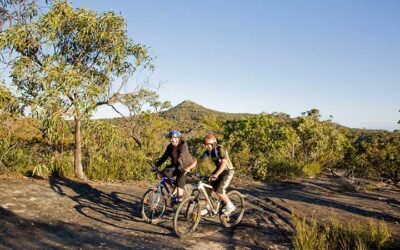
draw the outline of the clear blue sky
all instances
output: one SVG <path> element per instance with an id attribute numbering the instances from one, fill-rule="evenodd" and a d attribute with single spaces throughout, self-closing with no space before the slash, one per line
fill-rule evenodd
<path id="1" fill-rule="evenodd" d="M 155 72 L 149 77 L 153 83 L 164 82 L 160 94 L 162 99 L 171 101 L 173 105 L 188 99 L 215 110 L 230 112 L 283 112 L 295 117 L 312 108 L 319 108 L 324 118 L 332 114 L 336 122 L 351 127 L 382 129 L 399 129 L 400 109 L 400 1 L 364 1 L 286 1 L 282 0 L 238 1 L 189 1 L 155 0 L 151 1 L 101 0 L 72 0 L 74 7 L 86 7 L 100 12 L 111 10 L 122 14 L 127 20 L 129 34 L 135 41 L 147 44 L 156 57 Z M 106 110 L 100 110 L 97 117 L 109 115 Z"/>

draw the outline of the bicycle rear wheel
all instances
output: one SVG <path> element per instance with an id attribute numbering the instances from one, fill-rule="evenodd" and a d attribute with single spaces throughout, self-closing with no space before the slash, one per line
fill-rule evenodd
<path id="1" fill-rule="evenodd" d="M 235 205 L 236 209 L 235 211 L 228 215 L 226 215 L 221 212 L 220 213 L 219 218 L 223 226 L 227 228 L 233 227 L 239 224 L 241 221 L 243 217 L 245 208 L 245 202 L 243 197 L 241 193 L 235 190 L 227 193 L 227 195 L 233 204 Z"/>
<path id="2" fill-rule="evenodd" d="M 156 189 L 152 188 L 148 190 L 147 190 L 144 195 L 142 201 L 142 217 L 146 222 L 151 223 L 160 218 L 162 218 L 165 212 L 166 206 L 166 200 L 162 192 L 160 192 Z"/>
<path id="3" fill-rule="evenodd" d="M 173 221 L 173 225 L 176 235 L 180 237 L 184 237 L 188 236 L 196 230 L 200 221 L 201 217 L 201 208 L 200 203 L 196 200 L 195 196 L 190 196 L 182 201 L 182 202 L 178 207 L 175 213 Z"/>

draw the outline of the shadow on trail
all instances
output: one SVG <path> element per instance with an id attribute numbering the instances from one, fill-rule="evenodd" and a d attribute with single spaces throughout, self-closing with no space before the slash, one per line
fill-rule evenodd
<path id="1" fill-rule="evenodd" d="M 390 202 L 395 203 L 396 203 L 391 197 L 379 192 L 379 191 L 368 192 L 368 193 L 361 190 L 357 190 L 351 191 L 342 190 L 341 188 L 334 184 L 328 183 L 321 183 L 309 181 L 312 185 L 317 187 L 318 188 L 326 189 L 334 191 L 343 195 L 350 196 L 357 198 L 369 200 L 386 203 Z M 388 190 L 391 192 L 395 192 L 396 191 L 392 189 Z"/>
<path id="2" fill-rule="evenodd" d="M 144 223 L 141 219 L 141 197 L 119 192 L 113 192 L 107 193 L 93 187 L 87 183 L 79 182 L 63 178 L 58 178 L 50 177 L 49 182 L 51 187 L 54 191 L 62 196 L 67 196 L 77 204 L 74 207 L 77 212 L 92 220 L 114 227 L 126 230 L 137 231 L 145 233 L 150 233 L 156 235 L 168 236 L 172 234 L 172 232 L 166 233 L 160 233 L 152 230 L 148 230 L 143 227 L 134 226 L 131 222 Z M 66 187 L 74 191 L 77 195 L 69 195 L 64 190 Z"/>
<path id="3" fill-rule="evenodd" d="M 103 229 L 98 229 L 71 223 L 67 223 L 60 221 L 45 222 L 38 220 L 27 219 L 19 216 L 7 209 L 0 207 L 0 249 L 48 249 L 71 248 L 79 249 L 98 248 L 124 249 L 131 248 L 149 249 L 164 248 L 171 248 L 171 246 L 162 242 L 157 242 L 152 238 L 143 236 L 139 237 L 133 237 Z"/>
<path id="4" fill-rule="evenodd" d="M 255 188 L 250 190 L 244 189 L 240 190 L 244 193 L 247 193 L 260 198 L 276 198 L 303 202 L 316 205 L 321 206 L 338 209 L 344 211 L 359 215 L 378 219 L 382 219 L 389 222 L 400 222 L 400 218 L 391 215 L 384 212 L 379 211 L 375 211 L 369 210 L 352 205 L 337 201 L 327 198 L 322 197 L 323 193 L 303 184 L 299 183 L 291 183 L 269 184 L 264 184 L 265 189 L 261 187 L 262 188 Z M 347 196 L 351 196 L 365 199 L 366 194 L 362 194 L 354 193 L 348 194 L 348 192 L 344 192 L 340 195 Z M 371 200 L 375 200 L 372 196 Z"/>

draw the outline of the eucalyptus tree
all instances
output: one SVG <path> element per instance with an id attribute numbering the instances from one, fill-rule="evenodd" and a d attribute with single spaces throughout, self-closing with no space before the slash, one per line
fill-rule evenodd
<path id="1" fill-rule="evenodd" d="M 17 112 L 19 107 L 18 102 L 15 96 L 11 93 L 9 89 L 4 86 L 4 84 L 0 84 L 0 113 L 3 112 L 10 112 L 12 113 Z"/>
<path id="2" fill-rule="evenodd" d="M 6 32 L 10 28 L 16 25 L 21 25 L 26 24 L 32 21 L 34 17 L 38 14 L 39 9 L 38 7 L 37 0 L 0 0 L 0 34 Z M 4 68 L 10 64 L 12 60 L 10 60 L 13 49 L 9 48 L 1 51 L 0 56 L 0 62 Z M 4 82 L 0 84 L 4 85 Z M 47 0 L 44 2 L 47 3 Z"/>
<path id="3" fill-rule="evenodd" d="M 37 0 L 0 0 L 0 34 L 5 32 L 9 28 L 15 25 L 28 23 L 37 15 L 38 11 Z M 14 112 L 18 110 L 15 96 L 13 96 L 12 92 L 8 88 L 5 82 L 4 73 L 11 62 L 10 58 L 11 58 L 12 49 L 1 50 L 0 57 L 0 109 L 3 111 L 11 112 L 10 111 Z"/>
<path id="4" fill-rule="evenodd" d="M 143 124 L 147 121 L 154 121 L 154 119 L 143 119 L 143 115 L 149 115 L 150 111 L 153 115 L 157 115 L 161 112 L 171 107 L 170 101 L 159 101 L 159 95 L 155 91 L 144 88 L 139 88 L 136 92 L 128 93 L 120 96 L 120 103 L 125 106 L 128 110 L 128 116 L 123 114 L 115 109 L 115 111 L 121 115 L 125 121 L 130 133 L 130 135 L 134 140 L 136 144 L 141 149 L 143 144 L 143 139 L 141 135 L 144 127 Z M 151 110 L 145 108 L 150 108 L 154 110 Z"/>
<path id="5" fill-rule="evenodd" d="M 148 55 L 147 49 L 144 45 L 136 43 L 128 37 L 124 18 L 112 12 L 107 12 L 100 14 L 84 8 L 74 9 L 68 1 L 54 1 L 49 11 L 43 14 L 39 14 L 35 21 L 13 25 L 0 35 L 0 50 L 12 49 L 17 52 L 16 60 L 12 63 L 11 79 L 20 100 L 29 107 L 31 115 L 44 121 L 49 121 L 49 126 L 54 121 L 61 119 L 72 119 L 74 126 L 74 168 L 76 176 L 82 179 L 86 178 L 83 172 L 81 156 L 81 121 L 91 117 L 99 105 L 113 105 L 118 102 L 121 96 L 121 91 L 128 83 L 128 79 L 140 68 L 153 69 L 152 60 Z"/>

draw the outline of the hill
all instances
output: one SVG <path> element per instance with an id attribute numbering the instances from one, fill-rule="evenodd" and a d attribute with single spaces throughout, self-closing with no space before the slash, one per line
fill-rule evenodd
<path id="1" fill-rule="evenodd" d="M 181 103 L 173 107 L 168 110 L 160 113 L 165 118 L 170 118 L 168 119 L 187 121 L 183 119 L 187 119 L 196 121 L 200 121 L 203 117 L 214 116 L 218 119 L 226 120 L 231 119 L 235 119 L 240 118 L 246 116 L 250 116 L 254 114 L 246 113 L 230 113 L 217 111 L 210 109 L 204 107 L 196 103 L 189 100 L 186 100 Z"/>
<path id="2" fill-rule="evenodd" d="M 187 100 L 173 107 L 166 111 L 161 112 L 161 116 L 166 119 L 172 120 L 177 127 L 182 130 L 188 132 L 192 130 L 201 128 L 204 123 L 208 121 L 223 121 L 237 119 L 254 115 L 255 114 L 243 113 L 229 113 L 217 111 L 210 109 L 204 107 L 192 101 Z"/>
<path id="3" fill-rule="evenodd" d="M 193 136 L 195 131 L 203 134 L 208 132 L 212 132 L 211 126 L 214 122 L 214 127 L 225 121 L 239 119 L 253 116 L 258 114 L 244 113 L 231 113 L 218 111 L 208 108 L 189 100 L 185 100 L 179 104 L 165 111 L 160 112 L 160 116 L 172 122 L 175 129 L 179 129 L 189 137 Z M 334 126 L 345 134 L 351 134 L 355 136 L 374 134 L 385 132 L 389 132 L 389 131 L 369 129 L 354 128 L 350 128 L 334 122 L 329 122 Z M 290 123 L 295 118 L 291 118 L 288 114 L 282 113 L 274 112 L 270 114 L 278 117 L 284 122 Z M 110 119 L 106 119 L 119 126 L 121 126 L 125 122 L 124 119 L 118 118 L 112 118 Z"/>

